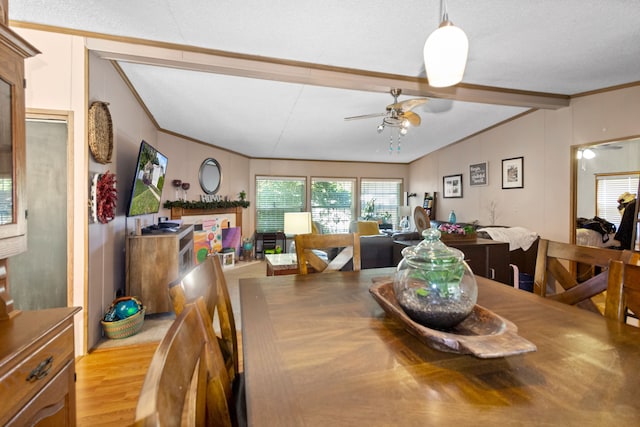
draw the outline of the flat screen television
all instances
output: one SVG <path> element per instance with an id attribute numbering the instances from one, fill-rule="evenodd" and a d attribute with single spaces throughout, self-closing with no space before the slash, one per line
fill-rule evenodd
<path id="1" fill-rule="evenodd" d="M 157 213 L 159 211 L 167 164 L 167 157 L 143 140 L 140 146 L 127 214 L 127 216 L 134 216 Z"/>

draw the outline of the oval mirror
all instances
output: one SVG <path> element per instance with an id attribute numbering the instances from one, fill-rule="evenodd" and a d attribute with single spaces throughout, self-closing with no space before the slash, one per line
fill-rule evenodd
<path id="1" fill-rule="evenodd" d="M 221 169 L 219 164 L 214 158 L 207 158 L 201 165 L 199 173 L 199 179 L 202 190 L 207 194 L 215 194 L 219 189 L 221 182 Z"/>

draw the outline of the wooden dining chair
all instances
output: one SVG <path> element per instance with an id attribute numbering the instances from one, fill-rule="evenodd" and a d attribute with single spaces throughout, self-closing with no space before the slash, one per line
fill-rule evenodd
<path id="1" fill-rule="evenodd" d="M 169 295 L 176 315 L 180 314 L 184 308 L 185 304 L 193 302 L 199 297 L 203 297 L 206 305 L 207 311 L 215 330 L 219 332 L 220 347 L 228 370 L 229 378 L 234 382 L 239 373 L 239 362 L 238 339 L 234 316 L 226 282 L 219 257 L 218 256 L 207 257 L 205 261 L 191 268 L 181 279 L 169 284 Z"/>
<path id="2" fill-rule="evenodd" d="M 295 236 L 295 244 L 299 274 L 308 274 L 310 271 L 309 266 L 316 272 L 325 272 L 341 270 L 352 260 L 353 271 L 359 271 L 361 268 L 360 245 L 360 237 L 358 233 L 346 233 L 342 234 L 301 234 Z M 324 251 L 329 249 L 337 249 L 337 255 L 329 259 L 324 259 L 319 255 L 318 251 Z"/>
<path id="3" fill-rule="evenodd" d="M 204 300 L 200 298 L 193 303 L 187 304 L 172 324 L 153 356 L 138 399 L 134 426 L 178 426 L 182 425 L 205 426 L 232 426 L 231 409 L 228 404 L 231 391 L 228 375 L 208 317 Z"/>
<path id="4" fill-rule="evenodd" d="M 534 293 L 566 304 L 575 305 L 588 310 L 600 313 L 596 305 L 591 298 L 607 290 L 607 269 L 610 260 L 628 261 L 632 255 L 631 251 L 624 251 L 602 248 L 569 244 L 543 239 L 539 240 L 534 279 Z M 603 271 L 580 283 L 571 271 L 575 270 L 577 263 L 601 268 Z M 552 294 L 548 294 L 548 287 L 556 291 Z"/>
<path id="5" fill-rule="evenodd" d="M 608 275 L 608 281 L 605 304 L 605 317 L 625 323 L 630 314 L 637 318 L 640 314 L 640 264 L 637 259 L 630 262 L 625 262 L 617 260 L 611 260 L 609 264 Z"/>

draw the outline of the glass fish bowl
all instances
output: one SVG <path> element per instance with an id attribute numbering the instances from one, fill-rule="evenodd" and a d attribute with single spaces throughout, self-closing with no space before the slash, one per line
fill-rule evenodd
<path id="1" fill-rule="evenodd" d="M 398 265 L 394 277 L 394 292 L 399 305 L 412 320 L 424 326 L 435 329 L 446 330 L 453 328 L 471 313 L 477 301 L 477 285 L 473 272 L 464 260 L 464 254 L 458 250 L 447 246 L 440 241 L 440 230 L 429 228 L 422 232 L 424 240 L 417 245 L 404 248 L 402 252 L 403 258 Z"/>

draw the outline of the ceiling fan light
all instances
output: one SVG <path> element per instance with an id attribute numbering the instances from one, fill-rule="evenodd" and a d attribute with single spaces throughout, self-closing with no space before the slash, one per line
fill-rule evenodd
<path id="1" fill-rule="evenodd" d="M 411 125 L 410 124 L 409 120 L 405 118 L 406 119 L 403 119 L 401 126 L 406 129 L 407 128 Z"/>
<path id="2" fill-rule="evenodd" d="M 402 135 L 406 135 L 408 131 L 407 128 L 403 127 L 400 130 L 400 134 Z"/>
<path id="3" fill-rule="evenodd" d="M 430 87 L 446 87 L 454 85 L 458 83 L 462 80 L 467 61 L 468 51 L 468 39 L 464 31 L 453 25 L 449 20 L 444 20 L 438 28 L 427 39 L 424 46 L 424 56 L 426 72 Z"/>
<path id="4" fill-rule="evenodd" d="M 380 133 L 384 132 L 383 131 L 385 126 L 383 125 L 385 124 L 380 124 L 377 128 L 377 132 Z"/>

